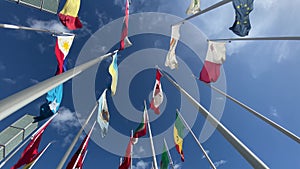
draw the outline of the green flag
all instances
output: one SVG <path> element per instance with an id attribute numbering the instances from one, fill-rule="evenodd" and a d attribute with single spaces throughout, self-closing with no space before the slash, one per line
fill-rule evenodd
<path id="1" fill-rule="evenodd" d="M 161 158 L 160 169 L 168 169 L 168 168 L 170 161 L 168 157 L 168 153 L 166 148 L 164 144 L 164 147 L 163 152 Z"/>

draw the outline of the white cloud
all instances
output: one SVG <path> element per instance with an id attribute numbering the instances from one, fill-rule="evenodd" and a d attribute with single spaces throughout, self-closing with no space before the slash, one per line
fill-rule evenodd
<path id="1" fill-rule="evenodd" d="M 39 81 L 35 79 L 31 79 L 33 78 L 29 79 L 30 83 L 35 84 L 39 83 Z"/>
<path id="2" fill-rule="evenodd" d="M 73 134 L 69 134 L 65 136 L 63 140 L 63 143 L 60 145 L 63 147 L 67 146 L 70 142 L 71 143 L 74 136 Z"/>
<path id="3" fill-rule="evenodd" d="M 10 84 L 14 85 L 15 83 L 16 85 L 16 80 L 15 80 L 11 78 L 3 78 L 2 80 L 7 83 Z"/>
<path id="4" fill-rule="evenodd" d="M 214 162 L 215 167 L 218 168 L 220 166 L 225 164 L 226 163 L 228 162 L 224 160 L 219 160 L 221 161 Z"/>
<path id="5" fill-rule="evenodd" d="M 174 169 L 181 169 L 182 167 L 182 165 L 180 164 L 175 164 L 174 167 Z"/>
<path id="6" fill-rule="evenodd" d="M 106 15 L 105 11 L 102 11 L 100 12 L 96 9 L 95 15 L 96 14 L 98 21 L 98 25 L 99 23 L 98 28 L 100 28 L 101 27 L 108 22 L 112 21 L 112 18 L 108 18 L 107 13 Z"/>
<path id="7" fill-rule="evenodd" d="M 6 69 L 6 67 L 1 61 L 0 63 L 0 71 L 2 71 Z"/>
<path id="8" fill-rule="evenodd" d="M 146 169 L 148 167 L 149 163 L 145 162 L 142 160 L 138 161 L 135 166 L 134 164 L 132 167 L 134 169 Z"/>
<path id="9" fill-rule="evenodd" d="M 277 109 L 273 106 L 271 106 L 270 109 L 270 114 L 275 117 L 279 117 L 279 115 Z"/>
<path id="10" fill-rule="evenodd" d="M 46 48 L 43 43 L 39 43 L 38 46 L 38 48 L 41 54 L 43 54 Z"/>
<path id="11" fill-rule="evenodd" d="M 45 29 L 53 31 L 62 32 L 71 32 L 68 29 L 57 20 L 53 20 L 45 21 L 37 20 L 32 18 L 28 18 L 30 19 L 27 19 L 27 23 L 30 25 L 28 26 L 39 29 Z"/>
<path id="12" fill-rule="evenodd" d="M 69 132 L 70 131 L 75 129 L 73 128 L 77 128 L 81 125 L 80 124 L 75 114 L 75 112 L 71 112 L 70 109 L 69 109 L 65 107 L 61 107 L 59 110 L 59 111 L 58 115 L 54 118 L 52 124 L 51 122 L 51 126 L 57 129 L 58 134 L 62 135 Z"/>
<path id="13" fill-rule="evenodd" d="M 209 150 L 205 150 L 205 151 L 208 155 L 210 152 Z M 202 159 L 206 158 L 204 154 L 201 159 Z"/>

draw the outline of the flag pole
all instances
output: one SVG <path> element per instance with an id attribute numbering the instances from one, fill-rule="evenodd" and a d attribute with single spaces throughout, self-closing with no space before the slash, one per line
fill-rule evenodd
<path id="1" fill-rule="evenodd" d="M 175 169 L 171 156 L 169 150 L 168 146 L 164 137 L 164 144 L 166 148 L 169 160 L 170 160 L 170 164 L 172 168 L 173 169 Z"/>
<path id="2" fill-rule="evenodd" d="M 298 36 L 291 36 L 289 37 L 260 37 L 244 38 L 232 38 L 216 39 L 208 39 L 208 41 L 230 41 L 228 42 L 235 41 L 248 41 L 257 40 L 255 41 L 261 40 L 259 41 L 264 40 L 300 40 L 300 37 Z"/>
<path id="3" fill-rule="evenodd" d="M 57 75 L 46 80 L 21 91 L 6 98 L 1 100 L 0 103 L 0 121 L 1 121 L 21 108 L 38 98 L 52 89 L 74 77 L 91 67 L 100 62 L 104 59 L 116 53 L 118 50 L 115 51 L 104 55 L 103 55 L 85 63 L 75 67 L 59 75 Z"/>
<path id="4" fill-rule="evenodd" d="M 184 119 L 178 109 L 176 109 L 178 115 L 181 120 L 181 122 L 182 120 L 185 126 L 189 131 L 192 135 L 194 139 L 199 146 L 202 152 L 206 158 L 210 165 L 213 169 L 216 169 L 216 167 L 210 158 L 201 144 L 197 138 L 194 133 L 191 129 L 190 127 Z"/>
<path id="5" fill-rule="evenodd" d="M 131 160 L 130 169 L 134 169 L 132 167 L 133 163 L 132 165 L 133 158 L 132 160 L 133 155 L 132 157 L 133 153 L 133 145 L 135 144 L 132 144 L 131 147 L 131 151 L 130 156 L 131 154 Z M 133 130 L 131 130 L 131 139 L 133 138 Z M 131 140 L 130 140 L 130 141 L 131 141 Z"/>
<path id="6" fill-rule="evenodd" d="M 51 121 L 57 114 L 56 112 L 54 115 L 49 118 L 51 119 L 49 119 L 40 127 L 29 137 L 18 147 L 7 157 L 5 159 L 0 165 L 0 169 L 1 168 L 7 163 L 5 162 L 9 161 L 23 146 L 30 140 L 43 128 L 44 128 L 44 126 L 51 122 Z"/>
<path id="7" fill-rule="evenodd" d="M 181 24 L 188 20 L 189 20 L 195 17 L 210 11 L 214 9 L 224 5 L 232 1 L 233 0 L 223 0 L 205 9 L 200 11 L 195 14 L 188 17 L 179 22 L 172 25 L 172 26 Z"/>
<path id="8" fill-rule="evenodd" d="M 204 83 L 212 89 L 221 94 L 227 98 L 231 100 L 237 104 L 251 113 L 265 122 L 278 130 L 290 138 L 299 143 L 300 143 L 300 138 L 296 135 L 278 124 L 269 119 L 253 109 L 229 95 L 217 88 L 211 85 Z"/>
<path id="9" fill-rule="evenodd" d="M 95 111 L 97 107 L 98 103 L 96 103 L 96 104 L 91 112 L 89 116 L 86 120 L 84 124 L 82 125 L 81 129 L 80 129 L 75 137 L 72 142 L 68 149 L 61 160 L 58 166 L 57 165 L 57 169 L 62 169 L 62 168 L 68 157 L 73 149 L 81 134 L 85 127 L 88 123 L 90 119 Z"/>
<path id="10" fill-rule="evenodd" d="M 151 129 L 150 126 L 148 112 L 147 113 L 147 120 L 149 135 L 151 147 L 153 159 L 154 167 L 154 169 L 158 169 L 156 157 L 155 152 L 154 146 L 153 142 Z M 146 109 L 146 101 L 144 101 L 144 105 Z"/>
<path id="11" fill-rule="evenodd" d="M 91 134 L 93 131 L 94 127 L 96 123 L 96 121 L 95 121 L 92 126 L 85 141 L 83 145 L 83 148 L 86 146 L 90 138 Z M 78 155 L 76 160 L 72 168 L 73 169 L 75 169 L 76 166 L 83 151 L 83 149 L 81 149 L 79 155 Z"/>
<path id="12" fill-rule="evenodd" d="M 255 168 L 270 168 L 262 161 L 245 145 L 232 133 L 220 122 L 208 111 L 199 103 L 191 96 L 180 86 L 174 81 L 163 71 L 161 71 L 170 82 L 171 83 L 185 96 L 198 110 L 213 126 L 216 126 L 216 128 L 223 136 L 248 162 Z"/>
<path id="13" fill-rule="evenodd" d="M 53 142 L 48 143 L 47 145 L 42 151 L 39 155 L 30 166 L 28 169 L 31 169 L 39 159 L 44 153 Z"/>
<path id="14" fill-rule="evenodd" d="M 22 26 L 20 26 L 9 24 L 0 24 L 0 28 L 13 29 L 18 30 L 22 30 L 33 31 L 38 32 L 49 33 L 53 35 L 58 35 L 58 34 L 62 35 L 66 35 L 71 33 L 59 32 L 61 31 L 56 31 L 45 29 L 34 28 Z"/>

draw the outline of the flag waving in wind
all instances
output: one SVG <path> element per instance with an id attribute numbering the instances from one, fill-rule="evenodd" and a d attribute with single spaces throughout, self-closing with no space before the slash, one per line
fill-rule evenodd
<path id="1" fill-rule="evenodd" d="M 83 161 L 85 157 L 87 150 L 88 143 L 92 132 L 94 128 L 95 122 L 94 124 L 87 135 L 86 136 L 82 142 L 80 146 L 76 152 L 73 156 L 71 160 L 68 164 L 66 168 L 67 169 L 82 169 Z"/>
<path id="2" fill-rule="evenodd" d="M 58 63 L 58 67 L 57 70 L 56 75 L 63 73 L 65 70 L 64 63 L 65 65 L 65 59 L 68 54 L 72 44 L 73 43 L 74 35 L 70 36 L 57 36 L 57 39 L 55 49 L 56 58 Z"/>
<path id="3" fill-rule="evenodd" d="M 180 118 L 179 119 L 177 112 L 176 115 L 176 119 L 174 127 L 174 138 L 175 146 L 177 151 L 180 155 L 181 156 L 181 160 L 184 161 L 183 146 L 183 134 L 185 127 L 182 122 Z"/>
<path id="4" fill-rule="evenodd" d="M 186 14 L 190 15 L 191 14 L 195 14 L 199 12 L 200 12 L 200 0 L 191 0 L 191 1 L 190 5 L 186 11 Z"/>
<path id="5" fill-rule="evenodd" d="M 180 38 L 180 34 L 179 33 L 181 24 L 177 24 L 179 25 L 173 25 L 172 28 L 170 44 L 169 52 L 168 53 L 165 61 L 165 65 L 166 67 L 170 67 L 170 69 L 173 69 L 178 68 L 178 62 L 176 58 L 175 50 L 179 39 Z"/>
<path id="6" fill-rule="evenodd" d="M 123 22 L 121 37 L 120 44 L 120 49 L 118 50 L 123 50 L 123 49 L 128 47 L 132 45 L 132 44 L 129 39 L 128 36 L 128 29 L 129 13 L 129 2 L 130 1 L 126 0 L 125 11 L 125 16 Z"/>
<path id="7" fill-rule="evenodd" d="M 118 78 L 118 71 L 117 58 L 117 54 L 116 52 L 113 56 L 112 62 L 110 66 L 109 67 L 109 72 L 112 78 L 111 87 L 111 94 L 112 96 L 115 95 L 117 86 Z"/>
<path id="8" fill-rule="evenodd" d="M 251 27 L 249 16 L 250 13 L 253 9 L 253 1 L 255 0 L 232 0 L 236 15 L 235 17 L 235 21 L 232 27 L 228 28 L 231 30 L 236 34 L 243 37 L 244 36 L 248 35 L 249 31 L 250 31 Z"/>
<path id="9" fill-rule="evenodd" d="M 156 73 L 156 81 L 154 87 L 153 93 L 153 97 L 150 103 L 150 108 L 153 109 L 156 114 L 160 114 L 159 106 L 160 106 L 163 101 L 163 95 L 162 88 L 161 84 L 160 79 L 162 75 L 160 71 L 157 68 Z"/>
<path id="10" fill-rule="evenodd" d="M 53 119 L 50 119 L 39 129 L 38 130 L 31 139 L 30 143 L 27 146 L 23 152 L 20 159 L 18 161 L 11 169 L 15 169 L 19 168 L 24 165 L 26 165 L 25 167 L 29 166 L 30 165 L 38 158 L 40 154 L 38 151 L 39 145 L 42 138 L 43 133 L 52 120 Z"/>
<path id="11" fill-rule="evenodd" d="M 102 138 L 107 134 L 108 130 L 110 115 L 108 109 L 108 107 L 106 97 L 106 93 L 107 89 L 105 89 L 98 101 L 99 106 L 98 108 L 98 112 L 97 121 L 100 126 L 101 130 L 101 134 Z"/>
<path id="12" fill-rule="evenodd" d="M 47 102 L 42 105 L 41 104 L 40 111 L 40 116 L 36 117 L 34 117 L 35 121 L 33 122 L 37 122 L 45 119 L 49 117 L 50 117 L 57 112 L 61 103 L 63 94 L 63 84 L 60 84 L 60 85 L 54 88 L 48 92 L 46 98 Z"/>
<path id="13" fill-rule="evenodd" d="M 220 68 L 226 58 L 226 52 L 225 43 L 223 42 L 215 42 L 209 41 L 208 49 L 204 65 L 200 73 L 200 80 L 205 82 L 208 83 L 212 82 L 216 82 L 218 78 L 220 75 Z"/>
<path id="14" fill-rule="evenodd" d="M 146 135 L 147 131 L 147 109 L 145 104 L 145 106 L 142 120 L 140 124 L 136 130 L 135 131 L 133 135 L 133 139 L 132 140 L 133 144 L 136 144 L 138 142 L 138 138 L 139 138 Z"/>
<path id="15" fill-rule="evenodd" d="M 132 144 L 133 146 L 132 142 L 132 138 L 131 137 L 126 150 L 125 156 L 122 163 L 119 167 L 119 169 L 129 169 L 129 168 L 131 164 L 131 156 Z"/>
<path id="16" fill-rule="evenodd" d="M 66 0 L 66 2 L 63 8 L 58 15 L 60 20 L 62 24 L 68 28 L 70 30 L 74 30 L 80 28 L 82 28 L 82 24 L 78 17 L 78 13 L 80 8 L 80 1 L 82 0 Z"/>
<path id="17" fill-rule="evenodd" d="M 163 152 L 161 156 L 160 169 L 168 169 L 170 161 L 169 159 L 167 150 L 165 145 L 164 144 Z"/>

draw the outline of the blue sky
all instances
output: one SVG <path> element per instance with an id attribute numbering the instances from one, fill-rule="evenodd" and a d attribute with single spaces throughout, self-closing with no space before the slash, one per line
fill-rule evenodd
<path id="1" fill-rule="evenodd" d="M 298 112 L 300 108 L 298 96 L 300 92 L 298 88 L 300 84 L 299 68 L 300 60 L 297 56 L 300 52 L 299 41 L 249 41 L 245 42 L 233 42 L 227 45 L 227 56 L 226 61 L 223 65 L 224 71 L 221 78 L 226 78 L 227 93 L 245 103 L 267 117 L 280 124 L 299 136 L 300 132 L 299 122 L 300 116 Z M 0 100 L 53 76 L 56 69 L 56 62 L 54 52 L 55 38 L 48 34 L 0 29 L 1 34 L 0 79 Z M 227 99 L 221 122 L 271 168 L 300 168 L 299 156 L 300 148 L 299 144 L 293 141 Z M 45 132 L 41 144 L 41 148 L 54 139 L 56 141 L 36 164 L 35 168 L 51 169 L 56 167 L 80 127 L 85 115 L 90 109 L 79 111 L 74 106 L 73 93 L 74 85 L 72 81 L 64 83 L 64 95 L 60 114 Z M 252 28 L 248 37 L 263 36 L 299 36 L 300 25 L 297 21 L 299 17 L 297 10 L 300 2 L 293 0 L 288 2 L 276 0 L 254 1 L 254 9 L 250 16 Z M 110 96 L 108 97 L 111 119 L 111 128 L 124 135 L 128 135 L 132 129 L 137 127 L 142 115 L 143 101 L 149 99 L 155 80 L 155 69 L 147 69 L 138 73 L 130 82 L 129 89 L 125 89 L 123 82 L 118 84 L 118 91 L 127 90 L 130 101 L 136 111 L 132 112 L 128 109 L 120 110 L 116 107 L 117 103 Z M 99 28 L 124 15 L 124 0 L 116 0 L 109 2 L 94 1 L 82 2 L 79 17 L 83 21 L 84 29 L 74 31 L 76 37 L 68 57 L 67 68 L 74 67 L 86 42 Z M 216 38 L 237 37 L 228 29 L 234 21 L 234 11 L 231 3 L 193 19 L 191 22 L 203 32 L 204 36 L 191 38 L 191 43 L 195 46 L 199 45 L 199 49 L 205 48 L 202 43 L 206 38 Z M 1 9 L 0 22 L 19 25 L 67 31 L 59 22 L 57 16 L 5 1 L 1 1 Z M 203 145 L 218 168 L 230 169 L 239 168 L 252 168 L 247 162 L 216 130 Z M 164 110 L 160 116 L 156 116 L 149 109 L 150 119 L 155 119 L 151 124 L 153 135 L 159 135 L 172 126 L 175 119 L 175 110 L 181 103 L 186 101 L 166 79 L 162 77 L 162 85 L 165 92 Z M 119 54 L 119 59 L 120 71 L 120 76 L 131 70 L 132 65 L 124 64 L 127 58 L 139 55 L 138 51 L 148 48 L 157 48 L 168 51 L 169 37 L 150 34 L 134 36 L 130 38 L 134 45 Z M 87 157 L 83 167 L 92 169 L 101 166 L 105 168 L 118 168 L 119 156 L 100 146 L 103 142 L 98 139 L 100 135 L 98 126 L 93 133 L 92 138 L 89 144 Z M 166 134 L 168 146 L 173 147 L 170 151 L 177 168 L 209 168 L 208 162 L 202 158 L 202 154 L 190 134 L 185 137 L 184 144 L 185 162 L 181 163 L 180 158 L 174 147 L 171 135 Z M 147 1 L 143 0 L 137 1 L 133 0 L 129 13 L 154 12 L 161 12 L 175 15 L 181 17 L 186 17 L 185 12 L 189 1 L 165 1 L 159 0 Z M 198 56 L 183 43 L 179 43 L 176 53 L 191 70 L 197 76 L 202 68 L 202 61 L 198 58 L 204 59 L 204 55 Z M 96 80 L 92 82 L 95 86 L 94 101 L 110 83 L 110 78 L 107 72 L 111 59 L 106 59 L 97 69 Z M 26 113 L 38 115 L 39 106 L 46 100 L 44 95 L 1 122 L 0 129 L 2 130 Z M 135 169 L 150 169 L 151 158 L 141 158 L 149 152 L 148 144 L 142 144 L 142 141 L 134 147 L 135 158 L 133 162 Z M 199 93 L 190 93 L 194 96 L 200 95 L 198 99 L 205 108 L 209 109 L 211 105 L 212 94 L 209 88 L 201 83 L 190 78 L 190 83 L 196 83 Z M 113 140 L 110 145 L 117 148 L 123 156 L 125 152 L 128 138 Z M 204 125 L 204 118 L 200 114 L 196 118 L 192 129 L 198 137 Z M 219 0 L 201 0 L 201 10 L 217 2 Z M 20 158 L 20 151 L 2 168 L 9 168 Z M 162 151 L 162 139 L 155 143 L 157 153 Z M 100 45 L 96 53 L 104 53 L 110 49 Z M 72 153 L 78 148 L 85 134 L 83 135 Z M 149 56 L 140 56 L 145 58 L 145 62 L 150 62 Z M 112 33 L 111 37 L 119 37 L 119 33 Z M 192 32 L 181 32 L 182 37 Z M 182 71 L 183 65 L 182 63 L 177 71 Z M 117 43 L 111 50 L 118 48 Z M 191 104 L 190 111 L 195 111 Z M 156 156 L 159 164 L 160 155 Z M 86 129 L 86 134 L 90 127 L 91 123 Z M 62 0 L 59 10 L 64 4 Z M 135 116 L 133 120 L 128 117 Z M 131 24 L 128 29 L 133 29 Z M 109 136 L 106 141 L 111 141 Z M 219 96 L 220 100 L 225 99 Z M 163 61 L 165 56 L 161 56 Z M 192 91 L 195 89 L 186 89 Z"/>

